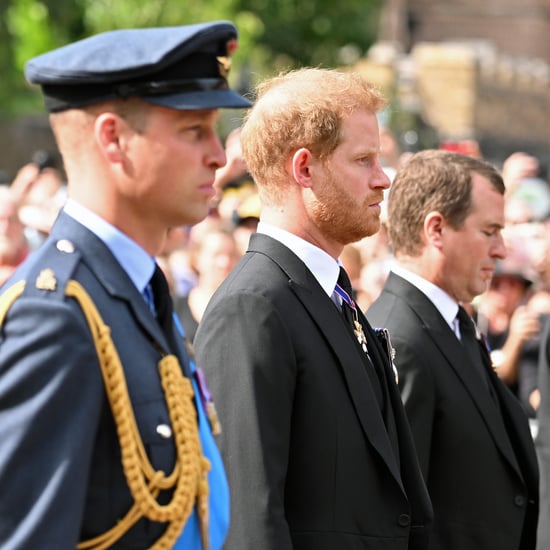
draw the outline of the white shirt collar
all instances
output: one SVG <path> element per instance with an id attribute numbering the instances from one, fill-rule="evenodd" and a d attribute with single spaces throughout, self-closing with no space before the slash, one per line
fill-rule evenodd
<path id="1" fill-rule="evenodd" d="M 287 231 L 262 221 L 260 221 L 257 228 L 257 232 L 267 235 L 275 239 L 284 245 L 297 255 L 304 263 L 312 273 L 323 289 L 329 297 L 333 294 L 339 273 L 339 264 L 327 253 L 318 247 Z"/>
<path id="2" fill-rule="evenodd" d="M 394 273 L 406 280 L 417 288 L 426 295 L 429 300 L 433 303 L 449 326 L 455 333 L 455 320 L 459 306 L 457 302 L 453 299 L 443 290 L 429 281 L 396 263 L 390 268 Z"/>

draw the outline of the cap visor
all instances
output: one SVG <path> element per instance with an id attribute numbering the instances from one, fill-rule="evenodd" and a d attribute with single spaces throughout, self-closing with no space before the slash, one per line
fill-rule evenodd
<path id="1" fill-rule="evenodd" d="M 226 108 L 250 108 L 252 104 L 234 91 L 225 89 L 227 90 L 217 90 L 190 92 L 166 95 L 147 96 L 143 96 L 142 99 L 150 103 L 179 110 L 196 110 Z"/>

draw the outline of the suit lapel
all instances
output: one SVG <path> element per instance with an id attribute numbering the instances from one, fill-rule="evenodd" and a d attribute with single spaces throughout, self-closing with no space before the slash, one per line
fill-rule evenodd
<path id="1" fill-rule="evenodd" d="M 382 458 L 401 487 L 401 478 L 378 404 L 357 348 L 353 343 L 346 327 L 339 319 L 340 313 L 333 302 L 324 292 L 313 275 L 295 254 L 279 242 L 265 235 L 253 234 L 248 251 L 263 253 L 275 261 L 288 277 L 290 287 L 308 312 L 337 357 L 356 412 L 365 435 L 368 440 Z"/>
<path id="2" fill-rule="evenodd" d="M 478 410 L 494 440 L 498 448 L 514 469 L 519 473 L 520 471 L 517 461 L 504 425 L 499 415 L 498 409 L 492 401 L 484 386 L 480 381 L 479 374 L 471 363 L 465 350 L 456 336 L 431 301 L 418 289 L 407 281 L 392 273 L 391 274 L 386 287 L 389 292 L 402 296 L 419 320 L 426 332 L 426 337 L 432 340 L 434 344 L 445 358 L 471 397 L 474 405 Z"/>
<path id="3" fill-rule="evenodd" d="M 496 444 L 499 448 L 501 452 L 515 469 L 519 472 L 519 467 L 503 423 L 501 419 L 497 404 L 493 401 L 484 384 L 480 381 L 480 377 L 475 367 L 471 365 L 470 360 L 457 338 L 455 338 L 454 346 L 450 346 L 451 342 L 448 342 L 445 355 L 451 366 L 454 370 L 471 396 L 474 403 L 484 420 Z M 443 335 L 440 340 L 435 342 L 443 353 L 444 351 Z M 454 335 L 451 331 L 451 336 L 450 341 Z M 456 349 L 455 354 L 451 351 Z"/>

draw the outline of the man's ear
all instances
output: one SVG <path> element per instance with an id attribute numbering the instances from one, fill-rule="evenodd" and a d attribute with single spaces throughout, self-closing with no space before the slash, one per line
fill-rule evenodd
<path id="1" fill-rule="evenodd" d="M 447 225 L 444 217 L 439 211 L 432 211 L 425 218 L 423 227 L 424 231 L 424 235 L 426 242 L 437 248 L 441 248 L 443 243 L 443 233 Z"/>
<path id="2" fill-rule="evenodd" d="M 305 148 L 299 148 L 294 154 L 291 159 L 291 168 L 293 179 L 301 186 L 305 188 L 312 188 L 312 176 L 311 171 L 313 156 L 309 149 Z"/>
<path id="3" fill-rule="evenodd" d="M 124 162 L 125 151 L 125 133 L 129 130 L 126 122 L 117 114 L 110 112 L 102 112 L 96 119 L 94 125 L 94 136 L 99 149 L 108 161 L 112 163 L 120 163 Z"/>

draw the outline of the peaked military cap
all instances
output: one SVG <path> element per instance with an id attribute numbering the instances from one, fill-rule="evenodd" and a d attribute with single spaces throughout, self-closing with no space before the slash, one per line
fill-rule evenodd
<path id="1" fill-rule="evenodd" d="M 47 110 L 54 112 L 88 105 L 115 98 L 139 97 L 150 103 L 181 110 L 249 107 L 251 103 L 229 88 L 227 78 L 231 64 L 230 57 L 237 45 L 237 30 L 231 22 L 219 21 L 184 26 L 118 30 L 105 32 L 70 44 L 31 59 L 26 65 L 25 74 L 28 81 L 41 86 Z"/>

